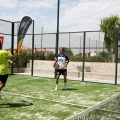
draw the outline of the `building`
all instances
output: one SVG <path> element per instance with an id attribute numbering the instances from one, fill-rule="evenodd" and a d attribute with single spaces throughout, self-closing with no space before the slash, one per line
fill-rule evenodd
<path id="1" fill-rule="evenodd" d="M 46 56 L 50 54 L 54 54 L 54 51 L 48 50 L 45 48 L 41 50 L 40 50 L 36 48 L 34 48 L 34 53 L 41 52 L 45 53 Z M 31 52 L 32 54 L 32 48 L 31 48 L 27 46 L 22 46 L 21 48 L 21 52 L 25 52 L 30 53 Z M 7 49 L 4 50 L 11 51 L 11 48 L 9 48 Z M 14 51 L 17 51 L 17 48 L 15 48 Z"/>

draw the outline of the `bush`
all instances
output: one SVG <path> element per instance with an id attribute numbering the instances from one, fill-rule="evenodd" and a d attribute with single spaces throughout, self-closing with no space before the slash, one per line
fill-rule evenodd
<path id="1" fill-rule="evenodd" d="M 13 63 L 13 66 L 16 67 L 27 67 L 27 63 L 29 63 L 29 60 L 33 58 L 32 57 L 31 53 L 23 52 L 22 51 L 19 57 L 18 57 L 15 63 Z M 54 60 L 55 54 L 50 54 L 46 56 L 45 57 L 45 53 L 41 52 L 36 52 L 38 53 L 34 54 L 34 59 L 37 60 Z M 100 55 L 101 56 L 93 56 L 85 57 L 85 62 L 104 62 L 109 61 L 109 58 L 106 58 L 106 56 L 104 57 Z M 69 60 L 72 61 L 77 61 L 75 62 L 83 61 L 83 57 L 78 55 L 75 56 L 71 55 L 70 57 L 69 55 Z M 118 59 L 119 64 L 120 63 L 120 59 Z"/>
<path id="2" fill-rule="evenodd" d="M 52 54 L 47 55 L 46 59 L 49 60 L 54 60 L 55 56 L 55 54 L 54 54 L 50 53 Z"/>
<path id="3" fill-rule="evenodd" d="M 91 57 L 86 57 L 85 60 L 87 62 L 105 62 L 105 58 L 98 56 L 89 56 Z"/>
<path id="4" fill-rule="evenodd" d="M 35 55 L 34 59 L 39 60 L 45 60 L 46 58 L 45 53 L 41 52 L 37 52 L 36 54 L 35 52 Z"/>
<path id="5" fill-rule="evenodd" d="M 77 56 L 70 56 L 69 59 L 71 61 L 82 61 L 83 59 L 83 57 Z"/>
<path id="6" fill-rule="evenodd" d="M 85 62 L 105 62 L 105 58 L 98 56 L 92 56 L 88 57 L 85 57 Z M 70 61 L 83 61 L 83 57 L 79 56 L 71 56 L 69 57 Z"/>
<path id="7" fill-rule="evenodd" d="M 14 61 L 14 65 L 13 63 L 14 67 L 26 67 L 27 66 L 27 62 L 28 64 L 31 57 L 31 54 L 30 53 L 22 52 L 21 52 L 19 56 L 19 58 L 18 56 L 15 63 Z"/>

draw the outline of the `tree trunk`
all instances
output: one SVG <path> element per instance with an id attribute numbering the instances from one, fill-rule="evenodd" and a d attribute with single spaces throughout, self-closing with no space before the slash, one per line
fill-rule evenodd
<path id="1" fill-rule="evenodd" d="M 115 63 L 115 58 L 116 56 L 114 52 L 112 55 L 112 63 Z"/>

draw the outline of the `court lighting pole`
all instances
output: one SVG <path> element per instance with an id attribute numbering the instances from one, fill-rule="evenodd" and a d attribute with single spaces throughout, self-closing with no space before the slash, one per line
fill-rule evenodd
<path id="1" fill-rule="evenodd" d="M 57 27 L 56 40 L 56 45 L 55 54 L 59 53 L 58 52 L 58 48 L 59 40 L 59 9 L 60 5 L 58 4 L 60 4 L 60 0 L 58 0 L 57 13 Z"/>
<path id="2" fill-rule="evenodd" d="M 58 50 L 59 38 L 59 8 L 60 0 L 58 0 L 57 11 L 57 30 L 56 37 L 56 41 L 55 54 L 58 54 Z M 54 78 L 56 78 L 56 72 L 55 70 Z"/>

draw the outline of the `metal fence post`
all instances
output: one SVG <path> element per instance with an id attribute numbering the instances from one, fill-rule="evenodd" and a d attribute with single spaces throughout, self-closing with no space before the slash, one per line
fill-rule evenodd
<path id="1" fill-rule="evenodd" d="M 11 54 L 14 55 L 14 22 L 12 22 L 11 37 Z M 13 74 L 13 64 L 11 64 L 11 74 Z"/>
<path id="2" fill-rule="evenodd" d="M 56 45 L 55 54 L 58 54 L 58 48 L 59 44 L 58 46 L 59 42 L 59 5 L 60 7 L 59 3 L 60 5 L 60 0 L 58 0 L 57 13 L 57 27 L 56 40 Z M 55 70 L 54 78 L 56 78 L 56 72 Z"/>
<path id="3" fill-rule="evenodd" d="M 82 81 L 84 81 L 84 70 L 85 58 L 85 46 L 86 36 L 86 32 L 84 32 L 83 39 L 83 59 L 82 72 Z"/>
<path id="4" fill-rule="evenodd" d="M 31 72 L 31 76 L 33 76 L 33 69 L 34 57 L 34 19 L 33 21 L 33 27 L 32 40 L 32 63 L 31 67 L 32 65 Z"/>
<path id="5" fill-rule="evenodd" d="M 118 31 L 117 29 L 116 36 L 116 52 L 115 57 L 116 55 L 115 60 L 116 60 L 115 65 L 116 65 L 115 70 L 115 85 L 117 85 L 117 76 L 118 64 L 118 40 L 119 38 Z"/>

